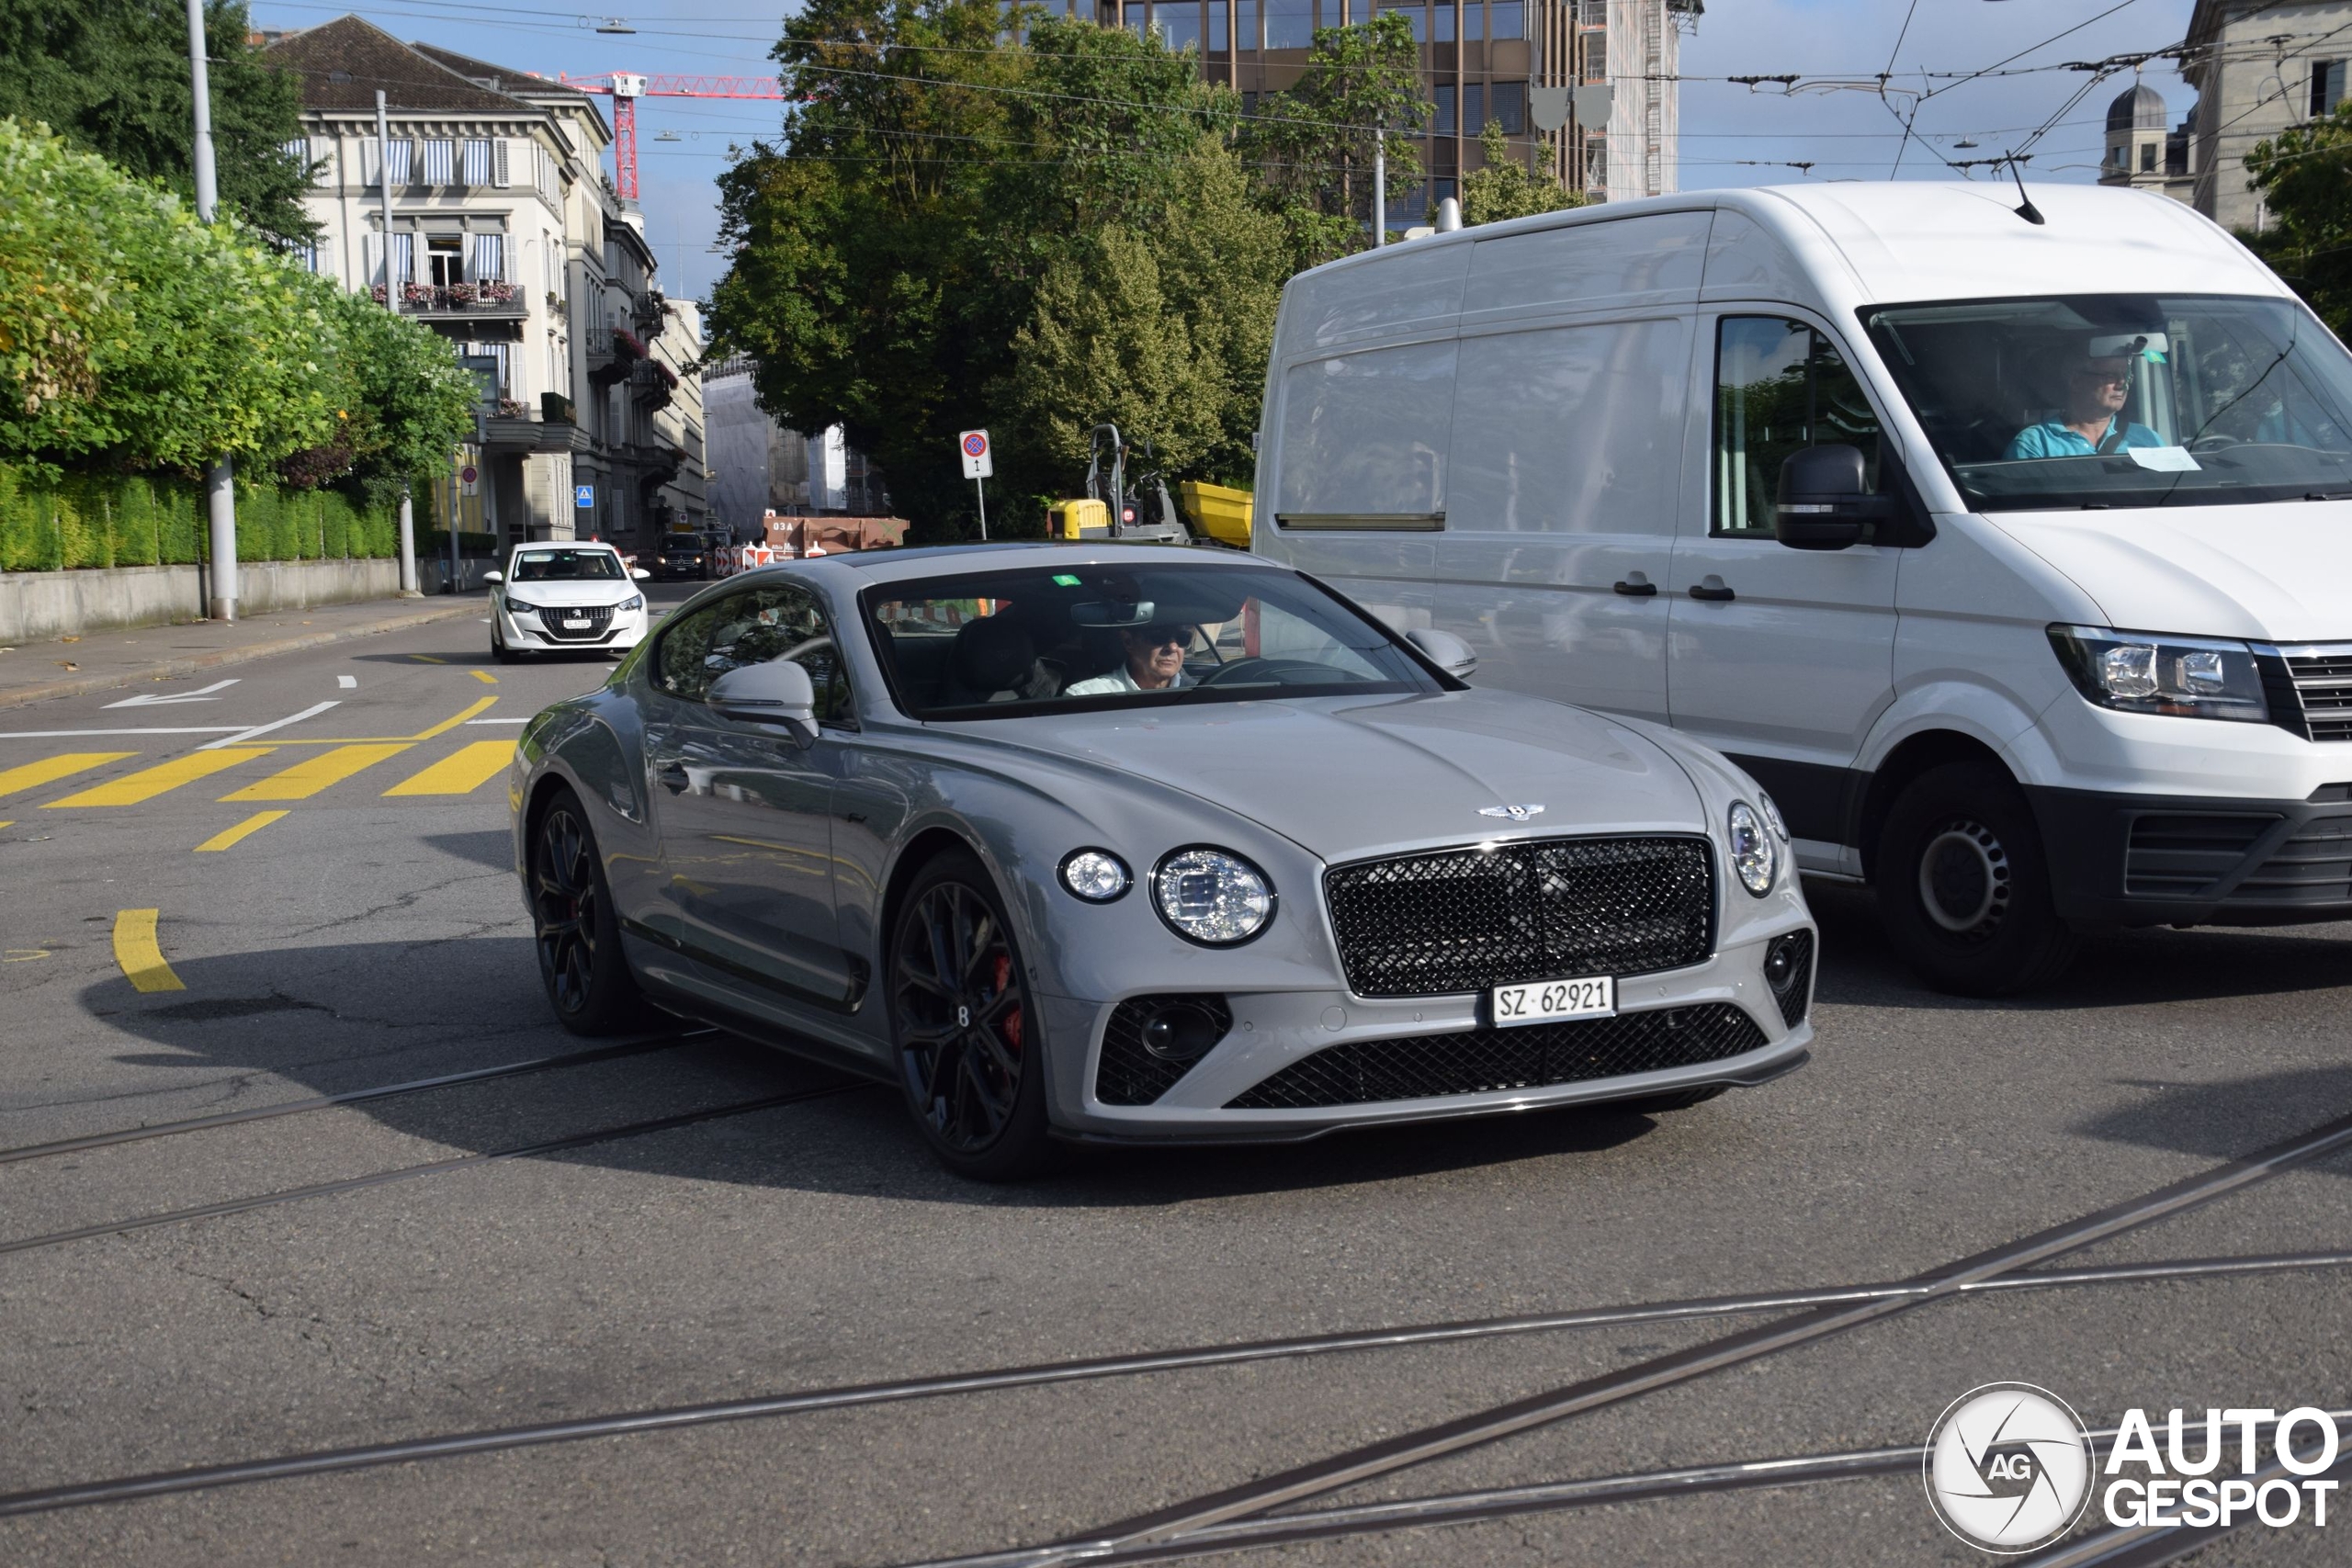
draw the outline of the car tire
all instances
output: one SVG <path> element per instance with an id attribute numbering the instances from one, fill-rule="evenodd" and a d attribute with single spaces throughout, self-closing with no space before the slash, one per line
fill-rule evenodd
<path id="1" fill-rule="evenodd" d="M 1928 986 L 1950 994 L 1984 998 L 2012 994 L 2048 983 L 2065 968 L 2076 952 L 2080 938 L 2055 912 L 2047 858 L 2029 803 L 2005 771 L 1986 761 L 1958 761 L 1931 769 L 1905 787 L 1888 811 L 1881 834 L 1874 875 L 1882 922 L 1894 948 Z"/>
<path id="2" fill-rule="evenodd" d="M 518 656 L 504 641 L 494 622 L 490 649 L 492 659 L 497 662 L 509 664 L 516 662 Z"/>
<path id="3" fill-rule="evenodd" d="M 621 948 L 617 915 L 587 814 L 578 796 L 566 786 L 558 790 L 534 823 L 528 845 L 528 898 L 534 928 L 534 948 L 547 995 L 560 1022 L 571 1033 L 594 1037 L 629 1032 L 645 1027 L 650 1015 Z"/>
<path id="4" fill-rule="evenodd" d="M 888 1014 L 900 1083 L 910 1112 L 937 1160 L 956 1175 L 989 1183 L 1038 1175 L 1053 1164 L 1057 1153 L 1046 1122 L 1046 1048 L 1012 930 L 988 871 L 969 853 L 951 852 L 934 858 L 918 872 L 893 920 L 886 978 Z"/>

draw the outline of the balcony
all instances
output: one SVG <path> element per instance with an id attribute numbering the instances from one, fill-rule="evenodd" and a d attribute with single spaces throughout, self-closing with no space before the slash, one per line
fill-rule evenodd
<path id="1" fill-rule="evenodd" d="M 401 313 L 429 320 L 482 319 L 519 321 L 528 315 L 528 301 L 521 287 L 496 280 L 440 285 L 409 283 L 401 285 Z M 384 285 L 372 286 L 371 294 L 379 304 L 386 299 Z"/>

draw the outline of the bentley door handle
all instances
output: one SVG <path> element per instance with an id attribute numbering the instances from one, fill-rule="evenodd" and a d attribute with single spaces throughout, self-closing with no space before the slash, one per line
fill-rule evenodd
<path id="1" fill-rule="evenodd" d="M 1691 599 L 1707 602 L 1730 602 L 1736 599 L 1736 592 L 1723 583 L 1720 578 L 1711 576 L 1703 581 L 1690 585 L 1687 592 Z"/>
<path id="2" fill-rule="evenodd" d="M 1613 583 L 1613 592 L 1619 595 L 1639 597 L 1655 596 L 1658 591 L 1656 584 L 1645 581 L 1619 581 Z"/>
<path id="3" fill-rule="evenodd" d="M 674 793 L 686 791 L 690 786 L 691 781 L 687 771 L 682 764 L 673 762 L 662 765 L 658 771 L 657 777 L 662 784 Z"/>

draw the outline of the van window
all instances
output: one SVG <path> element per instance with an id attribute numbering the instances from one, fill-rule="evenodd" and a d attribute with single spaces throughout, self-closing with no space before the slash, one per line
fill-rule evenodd
<path id="1" fill-rule="evenodd" d="M 1680 449 L 1687 423 L 1690 333 L 1682 319 L 1667 319 L 1577 326 L 1467 337 L 1462 342 L 1448 528 L 1597 534 L 1672 534 Z"/>
<path id="2" fill-rule="evenodd" d="M 1276 491 L 1278 515 L 1427 516 L 1445 510 L 1445 464 L 1454 398 L 1456 344 L 1447 342 L 1365 351 L 1295 365 L 1284 376 L 1281 418 L 1280 479 Z"/>
<path id="3" fill-rule="evenodd" d="M 1790 455 L 1817 445 L 1849 445 L 1862 450 L 1867 484 L 1877 488 L 1882 428 L 1858 380 L 1828 338 L 1804 321 L 1775 317 L 1724 317 L 1719 321 L 1713 450 L 1714 500 L 1711 534 L 1768 537 L 1774 534 L 1775 502 L 1781 468 Z"/>

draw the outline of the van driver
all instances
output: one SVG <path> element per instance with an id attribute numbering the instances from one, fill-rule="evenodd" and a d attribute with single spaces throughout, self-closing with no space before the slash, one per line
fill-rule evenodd
<path id="1" fill-rule="evenodd" d="M 1080 682 L 1064 689 L 1063 696 L 1080 696 L 1174 689 L 1186 684 L 1182 660 L 1193 636 L 1193 627 L 1181 623 L 1156 623 L 1147 626 L 1124 628 L 1120 634 L 1125 656 L 1123 666 L 1108 673 Z"/>
<path id="2" fill-rule="evenodd" d="M 2158 447 L 2166 444 L 2154 430 L 2120 417 L 2133 386 L 2135 357 L 2129 354 L 2070 355 L 2064 389 L 2065 405 L 2060 417 L 2026 427 L 2011 439 L 2003 456 L 2009 460 L 2101 455 L 2133 447 Z"/>

